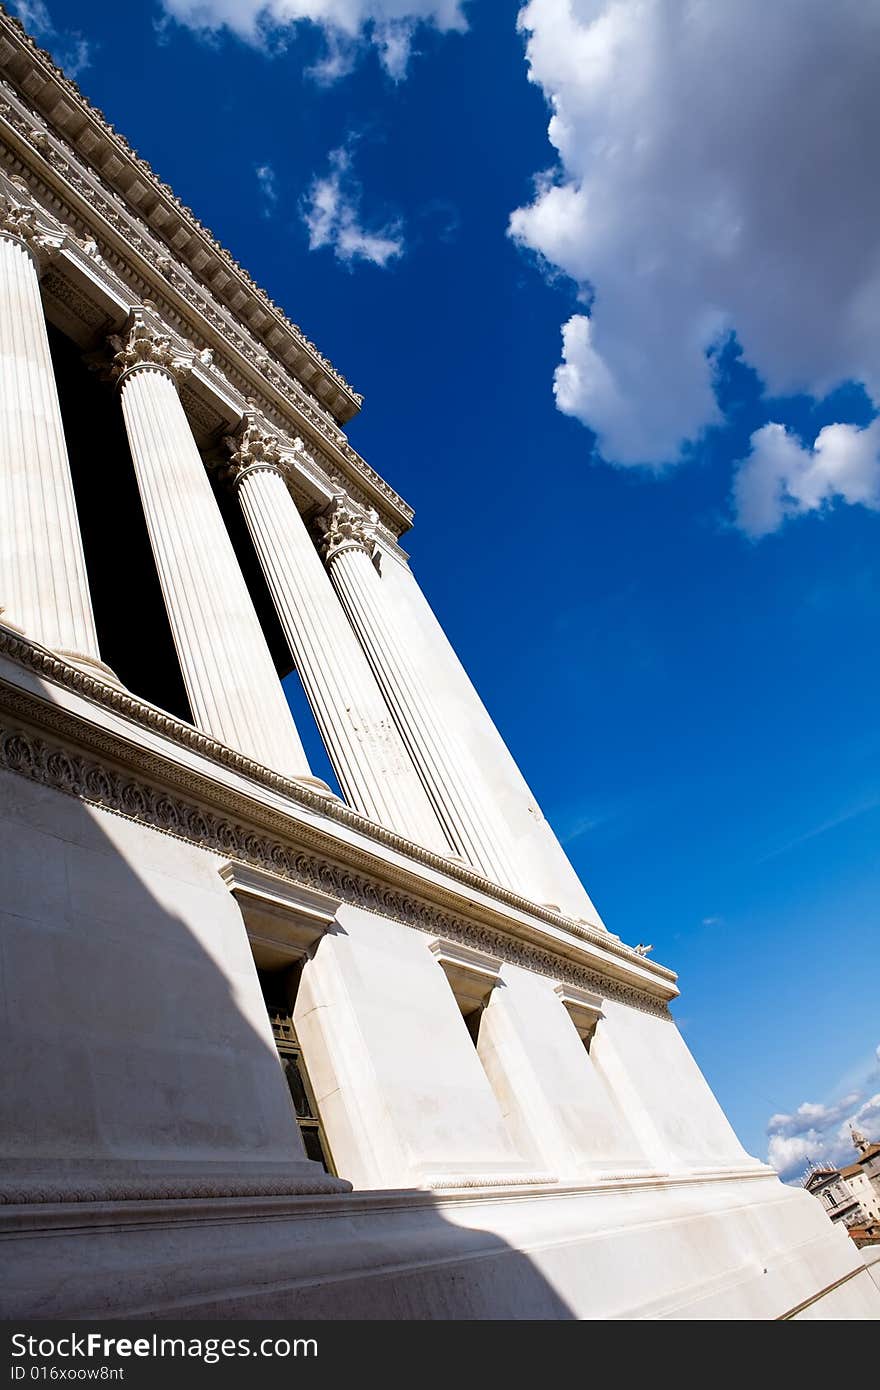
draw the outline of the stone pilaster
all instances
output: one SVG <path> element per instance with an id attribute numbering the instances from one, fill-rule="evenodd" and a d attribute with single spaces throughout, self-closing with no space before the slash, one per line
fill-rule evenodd
<path id="1" fill-rule="evenodd" d="M 0 619 L 74 662 L 110 675 L 100 658 L 59 403 L 40 292 L 36 254 L 38 235 L 33 212 L 0 194 L 0 490 L 3 537 L 0 546 Z"/>
<path id="2" fill-rule="evenodd" d="M 241 432 L 226 441 L 231 456 L 229 472 L 296 666 L 344 796 L 348 804 L 371 819 L 443 854 L 449 851 L 438 822 L 357 639 L 353 633 L 288 488 L 279 446 L 256 417 L 248 417 Z"/>
<path id="3" fill-rule="evenodd" d="M 443 724 L 427 683 L 423 681 L 410 657 L 382 580 L 371 559 L 370 524 L 341 500 L 323 521 L 323 552 L 333 583 L 444 832 L 457 853 L 492 881 L 516 889 L 518 879 L 502 838 L 496 833 L 494 808 L 478 799 L 476 774 L 453 730 Z"/>
<path id="4" fill-rule="evenodd" d="M 165 604 L 194 719 L 198 728 L 284 775 L 311 780 L 307 760 L 177 390 L 177 380 L 188 364 L 141 311 L 135 311 L 127 335 L 111 340 L 128 439 Z"/>

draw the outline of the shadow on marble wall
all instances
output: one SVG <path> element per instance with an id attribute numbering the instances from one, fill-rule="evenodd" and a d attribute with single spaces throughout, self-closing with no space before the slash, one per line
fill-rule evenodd
<path id="1" fill-rule="evenodd" d="M 0 772 L 0 957 L 4 1079 L 0 1101 L 0 1179 L 8 1197 L 30 1184 L 40 1206 L 2 1206 L 8 1240 L 0 1284 L 0 1309 L 5 1317 L 102 1317 L 572 1318 L 571 1310 L 529 1258 L 493 1234 L 452 1224 L 427 1194 L 392 1194 L 153 1201 L 164 1184 L 207 1180 L 219 1193 L 230 1179 L 249 1181 L 301 1158 L 288 1093 L 272 1042 L 254 1028 L 260 990 L 240 914 L 214 869 L 182 842 L 85 804 L 17 773 Z M 130 1198 L 110 1210 L 73 1197 L 111 1197 L 125 1191 Z M 66 1200 L 63 1219 L 50 1215 L 51 1200 Z M 26 739 L 18 749 L 27 767 Z"/>

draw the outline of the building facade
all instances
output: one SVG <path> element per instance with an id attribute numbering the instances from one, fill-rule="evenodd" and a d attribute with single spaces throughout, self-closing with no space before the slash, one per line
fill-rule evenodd
<path id="1" fill-rule="evenodd" d="M 811 1165 L 803 1180 L 804 1187 L 820 1201 L 833 1222 L 842 1222 L 848 1230 L 855 1228 L 870 1228 L 880 1223 L 880 1143 L 872 1143 L 860 1131 L 851 1128 L 852 1140 L 858 1156 L 856 1161 L 839 1169 L 832 1166 Z"/>
<path id="2" fill-rule="evenodd" d="M 833 1223 L 840 1223 L 849 1230 L 853 1226 L 863 1225 L 867 1218 L 862 1207 L 839 1170 L 831 1166 L 811 1165 L 803 1180 L 803 1187 L 820 1202 L 824 1210 Z"/>
<path id="3" fill-rule="evenodd" d="M 0 757 L 3 1092 L 0 1132 L 0 1229 L 5 1242 L 0 1306 L 5 1316 L 502 1317 L 877 1317 L 880 1294 L 843 1231 L 742 1148 L 668 1014 L 676 976 L 628 946 L 603 924 L 431 611 L 400 544 L 412 511 L 347 441 L 345 427 L 362 403 L 348 383 L 8 16 L 0 16 L 0 516 Z M 313 774 L 278 677 L 296 668 L 342 795 Z"/>

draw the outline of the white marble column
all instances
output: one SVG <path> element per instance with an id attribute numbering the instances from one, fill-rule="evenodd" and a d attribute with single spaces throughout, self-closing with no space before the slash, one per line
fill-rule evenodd
<path id="1" fill-rule="evenodd" d="M 35 249 L 36 229 L 33 212 L 0 195 L 0 493 L 3 534 L 0 546 L 0 619 L 78 664 L 110 674 L 100 659 L 68 458 L 41 297 Z"/>
<path id="2" fill-rule="evenodd" d="M 256 418 L 249 416 L 240 432 L 226 441 L 230 454 L 230 474 L 265 577 L 298 671 L 346 802 L 372 820 L 393 829 L 417 843 L 445 854 L 451 852 L 365 657 L 348 622 L 290 492 L 278 444 Z"/>
<path id="3" fill-rule="evenodd" d="M 428 684 L 424 682 L 411 660 L 381 578 L 372 562 L 370 529 L 364 518 L 339 501 L 324 524 L 323 550 L 331 578 L 441 825 L 454 850 L 490 880 L 519 891 L 518 878 L 507 847 L 496 831 L 494 808 L 479 797 L 479 780 L 465 749 L 439 715 Z"/>
<path id="4" fill-rule="evenodd" d="M 383 580 L 413 663 L 430 686 L 445 727 L 453 728 L 469 754 L 478 776 L 505 829 L 506 842 L 510 844 L 525 895 L 534 901 L 561 909 L 564 915 L 603 929 L 604 924 L 474 686 L 458 658 L 409 565 L 398 556 L 382 552 Z"/>
<path id="5" fill-rule="evenodd" d="M 195 723 L 204 732 L 278 772 L 294 778 L 312 780 L 305 755 L 255 611 L 177 391 L 176 380 L 184 366 L 167 339 L 136 310 L 127 336 L 110 340 L 117 349 L 114 361 L 134 467 L 167 612 Z"/>

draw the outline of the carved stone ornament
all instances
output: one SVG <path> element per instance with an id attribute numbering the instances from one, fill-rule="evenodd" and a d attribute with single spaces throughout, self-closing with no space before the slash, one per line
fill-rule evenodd
<path id="1" fill-rule="evenodd" d="M 230 481 L 239 482 L 246 472 L 260 468 L 267 468 L 282 474 L 286 473 L 278 440 L 265 428 L 265 424 L 258 416 L 247 415 L 242 426 L 236 434 L 225 436 L 223 442 L 229 454 L 229 463 L 222 472 L 222 476 Z"/>
<path id="2" fill-rule="evenodd" d="M 374 874 L 329 859 L 327 855 L 245 823 L 232 811 L 215 810 L 191 795 L 182 795 L 56 742 L 47 741 L 25 729 L 0 721 L 0 771 L 11 772 L 222 856 L 226 860 L 252 866 L 298 884 L 442 939 L 448 945 L 457 945 L 625 1003 L 635 1009 L 668 1019 L 666 1003 L 642 990 L 575 963 L 549 949 L 530 944 L 498 929 L 466 920 L 412 892 L 377 878 Z"/>
<path id="3" fill-rule="evenodd" d="M 372 508 L 366 515 L 352 508 L 344 498 L 337 498 L 325 514 L 317 519 L 316 526 L 320 538 L 319 547 L 327 563 L 344 548 L 362 548 L 371 556 L 375 545 L 375 528 L 379 516 Z"/>
<path id="4" fill-rule="evenodd" d="M 31 208 L 15 203 L 4 194 L 0 193 L 0 233 L 19 238 L 29 244 L 36 238 L 38 231 L 35 211 Z"/>
<path id="5" fill-rule="evenodd" d="M 601 948 L 622 963 L 643 965 L 632 950 L 603 929 L 575 923 L 481 877 L 476 871 L 413 843 L 366 818 L 342 802 L 329 801 L 311 787 L 271 771 L 191 726 L 31 641 L 3 616 L 0 620 L 0 654 L 40 678 L 118 714 L 134 726 L 169 739 L 285 799 L 348 828 L 364 838 L 456 880 L 459 884 Z M 124 794 L 117 775 L 91 762 L 88 776 L 80 757 L 76 776 L 70 742 L 82 735 L 82 720 L 0 680 L 0 708 L 31 722 L 38 715 L 65 743 L 51 745 L 20 729 L 4 731 L 0 721 L 0 769 L 6 769 L 224 854 L 285 876 L 289 870 L 288 849 L 238 820 L 234 835 L 219 828 L 208 838 L 204 814 L 190 803 L 191 817 L 165 819 L 171 807 L 167 791 L 151 791 L 146 801 L 143 786 Z M 290 872 L 295 881 L 442 937 L 501 958 L 667 1018 L 666 999 L 674 993 L 674 974 L 656 965 L 650 968 L 662 977 L 664 999 L 626 982 L 598 970 L 574 964 L 551 950 L 517 941 L 513 955 L 508 934 L 485 927 L 465 927 L 452 913 L 437 908 L 365 875 L 362 884 L 352 865 L 330 867 L 324 835 L 305 836 L 300 824 L 299 837 L 320 846 L 320 858 L 309 857 L 309 873 Z M 229 815 L 251 817 L 251 801 L 225 789 L 223 823 L 229 825 Z M 96 744 L 116 766 L 121 752 L 117 743 L 102 732 Z M 286 816 L 270 811 L 267 798 L 260 804 L 276 830 L 290 830 Z M 193 775 L 184 779 L 189 790 L 201 798 L 204 780 Z M 155 758 L 141 753 L 144 769 L 155 775 Z M 155 798 L 162 815 L 147 811 Z"/>
<path id="6" fill-rule="evenodd" d="M 147 322 L 141 313 L 135 312 L 127 333 L 120 335 L 110 335 L 109 342 L 114 352 L 112 372 L 118 379 L 125 373 L 139 366 L 161 368 L 176 379 L 182 374 L 186 365 L 172 344 L 169 335 L 160 332 Z"/>

